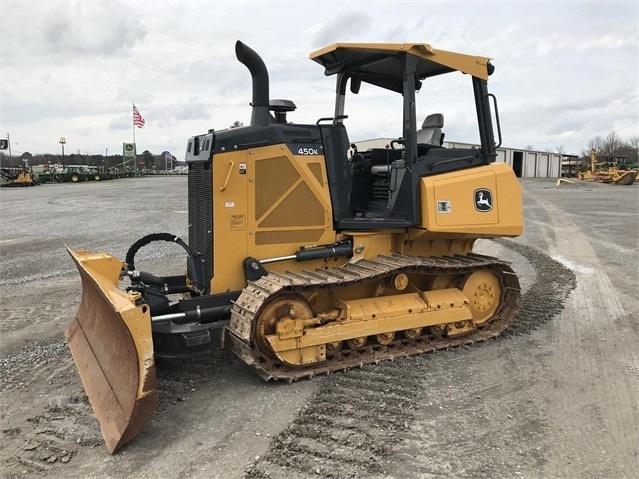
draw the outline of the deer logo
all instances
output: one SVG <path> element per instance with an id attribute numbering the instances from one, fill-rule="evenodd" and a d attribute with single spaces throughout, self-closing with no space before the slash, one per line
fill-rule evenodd
<path id="1" fill-rule="evenodd" d="M 491 190 L 485 189 L 477 189 L 474 193 L 474 201 L 475 209 L 480 212 L 486 212 L 491 211 L 493 207 L 492 194 Z"/>

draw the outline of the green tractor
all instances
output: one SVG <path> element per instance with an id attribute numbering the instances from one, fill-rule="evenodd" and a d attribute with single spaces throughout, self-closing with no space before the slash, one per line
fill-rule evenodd
<path id="1" fill-rule="evenodd" d="M 85 181 L 99 181 L 102 179 L 99 173 L 91 170 L 87 168 L 80 166 L 68 166 L 61 172 L 57 174 L 57 182 L 71 182 L 75 183 Z"/>

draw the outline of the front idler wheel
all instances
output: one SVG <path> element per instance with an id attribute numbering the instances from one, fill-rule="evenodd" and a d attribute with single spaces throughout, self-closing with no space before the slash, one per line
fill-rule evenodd
<path id="1" fill-rule="evenodd" d="M 303 296 L 296 294 L 289 294 L 278 298 L 266 304 L 260 313 L 256 322 L 254 334 L 254 341 L 261 354 L 269 358 L 275 360 L 279 359 L 271 347 L 267 337 L 276 334 L 276 326 L 278 322 L 285 320 L 301 320 L 313 318 L 313 313 L 311 308 Z"/>

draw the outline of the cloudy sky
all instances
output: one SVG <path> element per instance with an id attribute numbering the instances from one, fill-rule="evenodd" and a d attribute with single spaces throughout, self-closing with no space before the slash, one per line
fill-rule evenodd
<path id="1" fill-rule="evenodd" d="M 66 137 L 66 153 L 96 154 L 121 152 L 123 142 L 133 141 L 132 104 L 133 100 L 147 123 L 135 132 L 138 149 L 158 154 L 167 149 L 181 159 L 189 136 L 228 127 L 235 121 L 250 123 L 251 79 L 247 69 L 235 59 L 234 44 L 239 39 L 261 54 L 269 70 L 271 97 L 293 100 L 299 109 L 288 116 L 290 122 L 309 123 L 333 114 L 334 77 L 325 77 L 322 68 L 307 57 L 313 51 L 336 42 L 426 42 L 435 48 L 491 57 L 497 69 L 488 86 L 498 99 L 504 145 L 519 148 L 529 145 L 541 150 L 562 148 L 567 153 L 579 154 L 595 135 L 606 136 L 611 130 L 627 141 L 639 135 L 639 26 L 637 1 L 498 1 L 433 2 L 423 1 L 227 1 L 64 1 L 2 0 L 0 4 L 0 136 L 10 135 L 13 153 L 60 153 L 59 137 Z M 436 86 L 425 88 L 418 94 L 419 114 L 437 111 L 445 114 L 447 141 L 475 141 L 475 121 L 465 99 L 472 99 L 470 82 L 460 74 L 444 75 Z M 346 125 L 351 141 L 401 135 L 401 108 L 397 96 L 364 91 L 348 104 Z"/>

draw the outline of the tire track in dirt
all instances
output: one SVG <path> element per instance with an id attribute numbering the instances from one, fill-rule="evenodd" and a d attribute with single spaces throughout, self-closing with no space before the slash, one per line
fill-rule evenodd
<path id="1" fill-rule="evenodd" d="M 313 399 L 300 416 L 288 429 L 275 438 L 269 451 L 248 471 L 247 478 L 275 477 L 297 477 L 318 476 L 332 478 L 352 477 L 354 471 L 363 475 L 384 474 L 385 460 L 392 452 L 392 437 L 397 429 L 408 427 L 411 405 L 420 389 L 414 376 L 409 370 L 398 370 L 391 361 L 337 374 L 324 379 Z"/>

